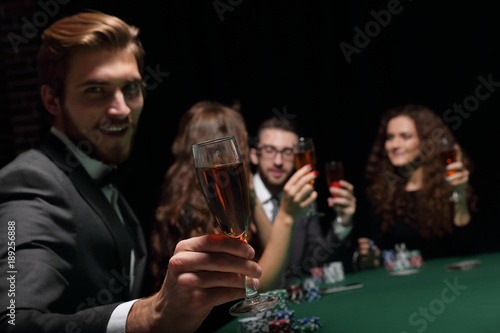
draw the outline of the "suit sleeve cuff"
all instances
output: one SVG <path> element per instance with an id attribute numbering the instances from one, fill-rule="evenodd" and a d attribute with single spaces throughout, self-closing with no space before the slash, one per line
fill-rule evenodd
<path id="1" fill-rule="evenodd" d="M 111 315 L 107 326 L 106 333 L 126 333 L 126 323 L 128 315 L 132 306 L 138 299 L 126 302 L 119 305 L 115 308 Z"/>

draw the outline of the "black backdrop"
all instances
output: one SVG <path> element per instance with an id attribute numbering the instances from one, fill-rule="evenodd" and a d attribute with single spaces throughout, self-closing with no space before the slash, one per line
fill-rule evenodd
<path id="1" fill-rule="evenodd" d="M 354 184 L 362 206 L 364 165 L 374 136 L 380 114 L 390 107 L 410 103 L 424 104 L 440 114 L 456 117 L 448 121 L 463 148 L 475 162 L 476 168 L 471 180 L 480 198 L 483 249 L 497 248 L 499 216 L 497 206 L 500 181 L 497 165 L 500 88 L 499 23 L 493 2 L 483 1 L 475 2 L 406 0 L 362 1 L 273 1 L 266 0 L 167 1 L 72 1 L 60 6 L 56 18 L 86 9 L 94 9 L 116 15 L 141 28 L 142 40 L 147 52 L 146 71 L 149 75 L 145 108 L 140 122 L 136 147 L 127 165 L 133 173 L 122 188 L 146 226 L 152 221 L 164 173 L 172 161 L 170 149 L 181 115 L 198 100 L 211 99 L 227 103 L 238 100 L 251 135 L 262 119 L 273 116 L 293 117 L 316 142 L 319 165 L 331 158 L 343 159 L 346 166 L 346 178 Z M 320 204 L 324 206 L 326 187 L 321 179 L 317 184 L 321 197 Z M 452 110 L 461 103 L 465 111 L 460 114 Z M 359 220 L 364 221 L 361 206 Z M 483 80 L 490 81 L 489 91 Z"/>

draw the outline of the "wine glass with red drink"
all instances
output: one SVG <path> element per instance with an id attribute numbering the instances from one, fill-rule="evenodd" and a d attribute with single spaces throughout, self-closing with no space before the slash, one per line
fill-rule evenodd
<path id="1" fill-rule="evenodd" d="M 457 161 L 457 150 L 455 147 L 455 143 L 451 140 L 443 136 L 440 141 L 440 153 L 445 166 L 445 167 L 453 162 Z M 459 198 L 458 194 L 454 189 L 449 199 L 449 200 L 453 202 L 457 202 Z M 446 176 L 450 176 L 456 172 L 455 170 L 446 170 Z"/>
<path id="2" fill-rule="evenodd" d="M 302 167 L 308 164 L 312 165 L 312 170 L 316 170 L 316 158 L 315 147 L 312 138 L 306 137 L 300 137 L 298 143 L 294 145 L 295 165 L 296 170 L 298 170 Z M 310 217 L 315 216 L 322 216 L 325 214 L 315 210 L 313 206 L 310 206 L 306 214 Z M 314 185 L 314 180 L 312 180 L 310 185 Z"/>
<path id="3" fill-rule="evenodd" d="M 339 181 L 344 179 L 344 169 L 343 162 L 334 160 L 329 162 L 325 163 L 325 172 L 327 184 L 328 188 L 332 187 L 341 188 Z M 343 225 L 343 220 L 340 213 L 339 209 L 336 209 L 336 222 Z M 339 194 L 332 194 L 332 197 L 339 197 Z"/>
<path id="4" fill-rule="evenodd" d="M 237 144 L 233 136 L 220 138 L 199 143 L 192 146 L 192 150 L 197 176 L 207 203 L 219 226 L 223 233 L 232 238 L 239 238 L 246 241 L 250 208 L 249 197 L 248 180 Z M 263 311 L 276 305 L 279 300 L 278 296 L 259 294 L 254 285 L 251 289 L 247 284 L 246 278 L 244 277 L 246 296 L 244 300 L 232 306 L 229 312 L 235 316 L 249 315 Z"/>

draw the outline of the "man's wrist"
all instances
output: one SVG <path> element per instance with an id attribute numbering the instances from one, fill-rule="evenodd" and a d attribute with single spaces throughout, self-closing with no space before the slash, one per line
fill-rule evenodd
<path id="1" fill-rule="evenodd" d="M 123 303 L 119 304 L 113 311 L 111 315 L 106 329 L 106 333 L 121 333 L 126 332 L 126 324 L 128 316 L 130 310 L 133 305 L 137 300 L 133 300 Z"/>
<path id="2" fill-rule="evenodd" d="M 153 296 L 146 298 L 141 299 L 134 303 L 131 308 L 129 314 L 127 318 L 126 329 L 126 333 L 151 332 L 155 332 L 154 328 L 156 323 L 158 322 L 157 313 L 154 308 L 153 301 L 154 294 Z"/>

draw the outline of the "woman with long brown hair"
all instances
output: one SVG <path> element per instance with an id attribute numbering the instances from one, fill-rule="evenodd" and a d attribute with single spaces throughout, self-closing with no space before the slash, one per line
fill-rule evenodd
<path id="1" fill-rule="evenodd" d="M 391 109 L 383 115 L 366 168 L 367 194 L 374 214 L 372 237 L 378 247 L 384 249 L 393 249 L 396 243 L 405 243 L 407 248 L 420 250 L 424 258 L 462 254 L 473 249 L 472 238 L 471 221 L 476 199 L 469 183 L 469 175 L 473 165 L 457 143 L 453 147 L 457 157 L 456 161 L 446 166 L 441 155 L 441 141 L 456 142 L 451 131 L 441 118 L 428 108 L 420 105 L 407 105 Z M 361 252 L 366 252 L 366 239 L 360 239 Z"/>

